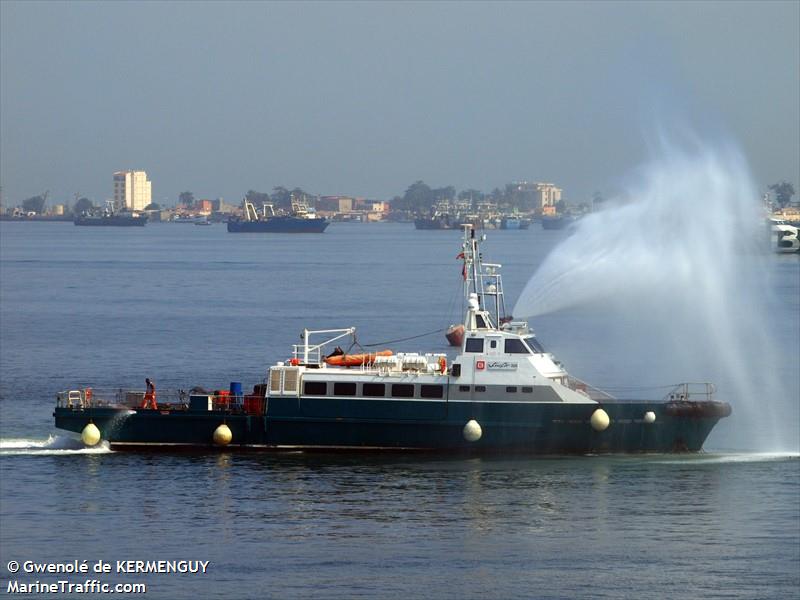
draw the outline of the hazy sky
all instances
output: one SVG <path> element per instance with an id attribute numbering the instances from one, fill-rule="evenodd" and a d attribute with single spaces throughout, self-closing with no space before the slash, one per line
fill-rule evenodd
<path id="1" fill-rule="evenodd" d="M 552 181 L 564 188 L 568 200 L 582 201 L 595 190 L 612 193 L 618 181 L 644 160 L 657 125 L 669 128 L 676 119 L 713 140 L 722 137 L 739 142 L 760 187 L 784 178 L 800 184 L 800 2 L 445 3 L 19 2 L 0 1 L 0 181 L 6 206 L 49 189 L 54 201 L 70 200 L 76 191 L 97 201 L 111 196 L 113 170 L 146 169 L 152 181 L 154 201 L 173 203 L 180 191 L 236 203 L 246 191 L 299 186 L 313 193 L 392 198 L 420 178 L 430 185 L 487 190 L 513 180 Z"/>

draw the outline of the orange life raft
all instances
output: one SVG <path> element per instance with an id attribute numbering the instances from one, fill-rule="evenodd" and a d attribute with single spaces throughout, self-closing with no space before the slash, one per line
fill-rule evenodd
<path id="1" fill-rule="evenodd" d="M 390 356 L 394 353 L 390 350 L 384 350 L 374 353 L 350 354 L 344 354 L 327 357 L 323 360 L 329 365 L 336 366 L 346 366 L 344 367 L 357 366 L 373 363 L 377 356 Z"/>

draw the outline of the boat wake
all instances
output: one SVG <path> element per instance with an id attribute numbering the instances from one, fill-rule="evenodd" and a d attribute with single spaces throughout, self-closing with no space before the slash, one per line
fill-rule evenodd
<path id="1" fill-rule="evenodd" d="M 42 456 L 88 454 L 101 454 L 112 453 L 106 441 L 102 442 L 95 447 L 88 448 L 79 440 L 69 436 L 52 435 L 45 439 L 0 439 L 0 456 L 19 455 L 37 455 Z"/>
<path id="2" fill-rule="evenodd" d="M 680 458 L 676 458 L 660 459 L 656 461 L 660 464 L 668 464 L 672 465 L 687 464 L 712 464 L 745 463 L 772 462 L 793 461 L 800 459 L 800 453 L 796 452 L 761 452 L 745 453 L 741 452 L 723 453 L 718 453 L 710 452 L 710 453 L 681 456 Z"/>

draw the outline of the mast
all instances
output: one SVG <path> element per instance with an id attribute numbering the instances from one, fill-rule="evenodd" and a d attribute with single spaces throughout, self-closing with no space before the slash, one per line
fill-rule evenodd
<path id="1" fill-rule="evenodd" d="M 473 284 L 473 289 L 478 295 L 479 308 L 483 308 L 484 304 L 484 300 L 482 296 L 482 286 L 479 282 L 480 273 L 479 262 L 478 243 L 475 234 L 475 229 L 473 225 L 464 225 L 470 228 L 470 238 L 469 242 L 470 246 L 470 255 Z"/>
<path id="2" fill-rule="evenodd" d="M 485 233 L 477 237 L 474 225 L 470 224 L 462 224 L 464 231 L 464 240 L 460 257 L 464 260 L 464 298 L 468 299 L 471 293 L 475 292 L 480 310 L 485 311 L 495 320 L 494 327 L 499 329 L 506 316 L 506 311 L 502 281 L 500 270 L 502 266 L 500 263 L 483 263 L 479 246 L 486 238 Z"/>

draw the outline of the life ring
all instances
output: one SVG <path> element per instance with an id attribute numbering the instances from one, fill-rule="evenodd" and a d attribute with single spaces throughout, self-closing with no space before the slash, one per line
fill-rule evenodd
<path id="1" fill-rule="evenodd" d="M 441 358 L 440 356 L 438 363 L 442 374 L 445 374 L 447 369 L 447 363 L 446 358 L 442 356 Z"/>

